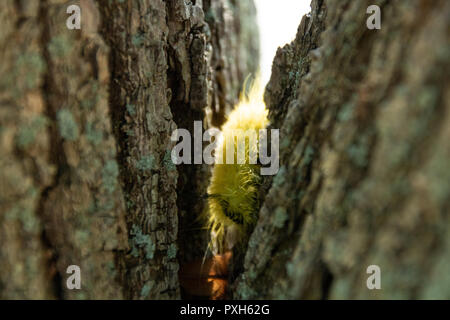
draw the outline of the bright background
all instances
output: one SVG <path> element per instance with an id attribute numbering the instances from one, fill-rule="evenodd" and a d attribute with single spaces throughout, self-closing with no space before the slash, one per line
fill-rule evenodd
<path id="1" fill-rule="evenodd" d="M 281 47 L 290 42 L 294 39 L 302 17 L 310 11 L 310 0 L 255 0 L 257 11 L 260 34 L 261 56 L 261 75 L 263 84 L 266 84 L 270 78 L 272 62 L 278 47 Z"/>

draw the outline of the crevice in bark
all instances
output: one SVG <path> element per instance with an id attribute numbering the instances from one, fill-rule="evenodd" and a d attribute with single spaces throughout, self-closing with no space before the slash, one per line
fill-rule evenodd
<path id="1" fill-rule="evenodd" d="M 329 269 L 325 264 L 323 264 L 322 273 L 322 281 L 321 288 L 322 294 L 321 299 L 324 300 L 328 299 L 329 297 L 330 290 L 334 279 L 333 275 Z"/>
<path id="2" fill-rule="evenodd" d="M 62 278 L 57 266 L 59 255 L 56 247 L 46 229 L 46 225 L 47 218 L 45 215 L 45 208 L 48 204 L 48 196 L 61 182 L 64 171 L 69 169 L 62 144 L 57 127 L 56 111 L 49 96 L 52 92 L 52 85 L 53 81 L 52 74 L 52 62 L 48 50 L 48 45 L 50 37 L 49 32 L 47 5 L 47 1 L 42 1 L 39 8 L 39 20 L 42 26 L 41 45 L 43 56 L 47 66 L 42 89 L 45 105 L 45 114 L 52 121 L 48 129 L 48 133 L 50 140 L 49 161 L 55 165 L 57 170 L 53 177 L 52 184 L 43 190 L 38 201 L 37 214 L 43 222 L 43 228 L 41 238 L 42 244 L 46 251 L 48 251 L 47 264 L 48 275 L 51 277 L 52 289 L 56 299 L 64 299 L 63 283 Z"/>
<path id="3" fill-rule="evenodd" d="M 202 164 L 197 165 L 193 164 L 194 154 L 194 148 L 192 147 L 191 154 L 192 164 L 182 164 L 175 166 L 178 172 L 177 193 L 177 204 L 179 221 L 178 228 L 178 260 L 180 264 L 186 263 L 202 257 L 205 253 L 208 234 L 201 216 L 206 201 L 203 195 L 207 193 L 205 189 L 202 195 L 198 185 L 205 179 L 204 172 L 206 165 Z M 185 92 L 184 83 L 181 72 L 182 67 L 177 59 L 175 51 L 169 43 L 167 47 L 168 62 L 167 79 L 168 82 L 167 86 L 171 91 L 171 99 L 169 105 L 176 126 L 180 129 L 187 129 L 191 134 L 191 145 L 194 146 L 193 134 L 194 130 L 194 121 L 201 121 L 203 130 L 205 115 L 203 111 L 197 111 L 192 108 L 190 104 L 179 99 L 179 97 L 183 97 Z"/>

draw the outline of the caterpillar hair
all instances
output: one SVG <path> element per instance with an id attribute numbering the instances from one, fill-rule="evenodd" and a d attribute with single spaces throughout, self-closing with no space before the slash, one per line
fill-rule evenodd
<path id="1" fill-rule="evenodd" d="M 247 79 L 244 84 L 244 88 L 240 95 L 239 101 L 232 112 L 227 116 L 227 120 L 221 128 L 222 136 L 216 147 L 215 156 L 223 160 L 222 164 L 216 162 L 213 168 L 210 183 L 207 190 L 208 198 L 207 212 L 208 218 L 208 226 L 213 236 L 209 246 L 217 248 L 219 252 L 223 251 L 223 247 L 226 231 L 234 228 L 237 232 L 237 240 L 242 239 L 242 235 L 247 233 L 256 223 L 259 206 L 259 196 L 258 192 L 261 182 L 261 178 L 258 164 L 249 161 L 251 152 L 258 153 L 258 143 L 252 143 L 246 133 L 251 130 L 256 133 L 256 142 L 259 142 L 259 130 L 268 127 L 268 113 L 263 100 L 263 89 L 259 78 L 257 76 L 246 93 Z M 225 163 L 227 148 L 227 141 L 232 141 L 234 148 L 234 164 Z M 239 139 L 245 143 L 245 161 L 238 164 L 237 153 Z"/>

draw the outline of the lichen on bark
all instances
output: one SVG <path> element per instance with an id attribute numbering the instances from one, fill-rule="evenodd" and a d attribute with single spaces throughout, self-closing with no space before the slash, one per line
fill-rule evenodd
<path id="1" fill-rule="evenodd" d="M 171 161 L 171 133 L 177 128 L 193 129 L 193 120 L 203 121 L 203 129 L 221 125 L 237 100 L 244 78 L 258 69 L 258 35 L 253 1 L 221 0 L 64 1 L 56 0 L 28 1 L 6 0 L 0 2 L 1 29 L 0 34 L 0 151 L 0 297 L 11 299 L 176 299 L 184 296 L 178 282 L 179 265 L 204 256 L 209 235 L 198 218 L 204 209 L 204 197 L 210 169 L 207 165 L 174 165 Z M 265 179 L 261 193 L 261 210 L 241 265 L 233 269 L 230 291 L 232 298 L 296 299 L 301 298 L 450 298 L 447 266 L 450 259 L 449 216 L 450 180 L 448 167 L 450 134 L 449 89 L 449 2 L 416 0 L 392 1 L 312 0 L 310 14 L 302 18 L 295 41 L 279 49 L 272 65 L 272 77 L 264 93 L 272 128 L 280 128 L 280 170 L 276 176 Z M 66 29 L 67 5 L 80 4 L 83 14 L 81 31 Z M 367 6 L 377 3 L 382 11 L 382 30 L 366 29 Z M 67 267 L 73 264 L 81 266 L 82 290 L 66 289 Z M 368 265 L 381 267 L 382 290 L 367 290 Z"/>
<path id="2" fill-rule="evenodd" d="M 380 299 L 449 298 L 449 277 L 442 269 L 443 261 L 449 261 L 448 175 L 443 172 L 449 157 L 449 135 L 448 74 L 449 56 L 448 27 L 449 3 L 445 1 L 374 1 L 327 1 L 313 0 L 310 15 L 303 17 L 295 40 L 278 51 L 273 63 L 271 79 L 266 89 L 265 97 L 273 128 L 280 128 L 280 171 L 274 179 L 260 211 L 259 221 L 250 239 L 243 272 L 233 286 L 234 298 L 296 299 L 301 298 L 360 298 Z M 369 30 L 366 26 L 366 8 L 373 3 L 379 5 L 383 13 L 381 30 Z M 382 290 L 367 290 L 368 265 L 378 265 L 381 269 Z"/>
<path id="3" fill-rule="evenodd" d="M 238 96 L 239 86 L 245 76 L 255 70 L 246 53 L 257 53 L 256 31 L 242 24 L 247 18 L 254 19 L 252 1 L 231 2 L 220 0 L 198 1 L 100 1 L 86 0 L 63 2 L 57 0 L 29 1 L 6 0 L 0 3 L 2 22 L 0 37 L 3 76 L 0 82 L 0 178 L 0 223 L 1 237 L 0 255 L 4 271 L 0 277 L 0 297 L 9 298 L 119 299 L 146 299 L 179 298 L 178 263 L 202 254 L 207 233 L 190 232 L 194 244 L 196 236 L 201 246 L 188 246 L 187 237 L 178 243 L 178 229 L 185 230 L 204 208 L 201 199 L 207 183 L 208 168 L 204 166 L 188 169 L 175 166 L 169 157 L 172 148 L 171 133 L 178 127 L 188 127 L 196 120 L 203 121 L 207 128 L 212 122 L 205 109 L 223 113 L 222 109 L 231 107 Z M 67 7 L 71 4 L 80 5 L 82 14 L 82 30 L 70 30 L 66 27 Z M 81 267 L 82 290 L 68 290 L 66 268 L 73 264 Z M 226 97 L 226 104 L 217 104 L 217 97 Z M 206 13 L 214 14 L 215 19 L 209 19 Z"/>

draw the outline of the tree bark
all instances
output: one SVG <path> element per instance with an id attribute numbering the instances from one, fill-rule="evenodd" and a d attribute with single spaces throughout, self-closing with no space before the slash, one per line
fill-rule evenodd
<path id="1" fill-rule="evenodd" d="M 261 209 L 258 223 L 250 239 L 242 273 L 234 284 L 234 298 L 295 299 L 299 298 L 360 299 L 450 299 L 450 278 L 447 270 L 450 259 L 449 182 L 450 137 L 449 82 L 449 25 L 450 3 L 446 1 L 331 1 L 313 0 L 311 15 L 303 17 L 295 40 L 278 51 L 273 63 L 271 80 L 266 88 L 265 99 L 270 112 L 271 127 L 280 129 L 280 171 L 274 178 Z M 374 3 L 382 9 L 381 30 L 369 30 L 366 26 L 366 8 Z M 369 290 L 365 282 L 370 275 L 366 271 L 369 265 L 378 265 L 381 271 L 381 290 Z"/>
<path id="2" fill-rule="evenodd" d="M 177 244 L 178 228 L 182 230 L 201 212 L 207 172 L 206 167 L 176 168 L 170 160 L 172 130 L 197 120 L 204 121 L 205 126 L 223 121 L 223 115 L 237 100 L 240 85 L 247 74 L 255 71 L 257 61 L 248 58 L 258 52 L 254 7 L 251 1 L 200 0 L 189 2 L 179 0 L 107 1 L 19 1 L 8 0 L 0 3 L 3 28 L 0 39 L 3 77 L 0 81 L 1 120 L 0 159 L 0 256 L 2 267 L 0 278 L 0 298 L 124 299 L 146 299 L 179 298 L 178 262 L 201 253 L 184 239 Z M 82 12 L 82 30 L 68 30 L 66 8 L 71 4 L 80 5 Z M 68 265 L 77 265 L 81 268 L 82 290 L 69 290 L 66 285 Z M 199 238 L 203 246 L 206 236 Z"/>
<path id="3" fill-rule="evenodd" d="M 244 78 L 258 69 L 258 37 L 253 0 L 165 0 L 118 1 L 0 0 L 0 61 L 0 262 L 0 299 L 175 299 L 185 297 L 178 283 L 178 266 L 204 256 L 209 235 L 200 221 L 210 169 L 208 165 L 173 165 L 170 158 L 172 130 L 183 127 L 193 133 L 194 120 L 202 121 L 204 129 L 222 124 L 237 100 Z M 279 49 L 272 65 L 272 77 L 264 93 L 272 128 L 280 129 L 280 170 L 276 176 L 265 178 L 258 222 L 251 235 L 242 264 L 232 269 L 230 293 L 232 298 L 301 299 L 367 298 L 372 299 L 450 298 L 450 277 L 447 268 L 450 258 L 450 193 L 449 30 L 450 2 L 443 0 L 430 1 L 420 0 L 388 1 L 312 0 L 310 15 L 303 17 L 295 41 Z M 82 30 L 68 30 L 66 8 L 73 3 L 82 7 Z M 382 10 L 381 30 L 368 30 L 366 8 L 376 3 Z M 81 290 L 69 290 L 66 285 L 68 265 L 81 267 Z M 366 284 L 370 264 L 381 267 L 381 290 L 369 290 Z"/>

